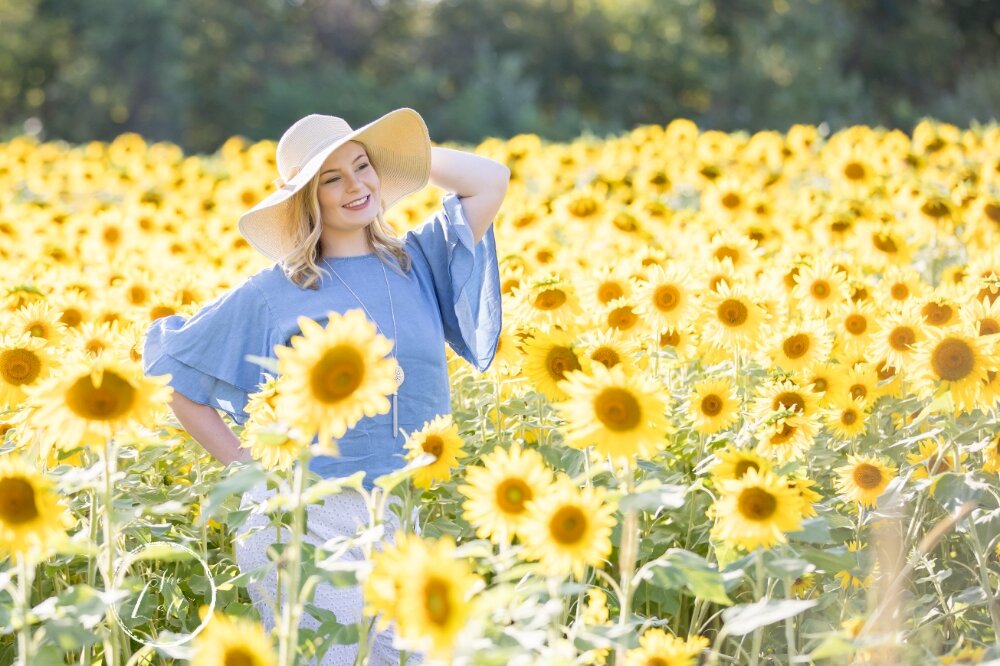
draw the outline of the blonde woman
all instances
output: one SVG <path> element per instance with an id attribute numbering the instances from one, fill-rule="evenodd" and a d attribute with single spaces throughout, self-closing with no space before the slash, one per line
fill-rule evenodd
<path id="1" fill-rule="evenodd" d="M 404 432 L 413 432 L 435 416 L 450 413 L 450 395 L 444 343 L 482 372 L 494 358 L 501 325 L 499 276 L 492 222 L 506 194 L 510 173 L 505 165 L 467 152 L 431 146 L 426 126 L 417 112 L 403 108 L 391 112 L 355 131 L 340 117 L 313 114 L 299 120 L 286 131 L 277 145 L 277 190 L 240 217 L 239 228 L 248 243 L 276 263 L 250 277 L 205 306 L 189 319 L 176 315 L 155 320 L 148 331 L 144 351 L 145 372 L 151 375 L 170 374 L 175 393 L 170 407 L 185 430 L 224 465 L 249 456 L 217 410 L 225 411 L 237 424 L 245 423 L 247 398 L 263 380 L 263 368 L 246 359 L 247 354 L 275 358 L 274 346 L 289 345 L 301 315 L 325 325 L 327 313 L 361 308 L 383 336 L 395 340 L 393 352 L 402 371 L 397 377 L 398 391 L 389 414 L 364 418 L 339 441 L 340 456 L 315 456 L 309 468 L 322 477 L 340 477 L 364 470 L 364 484 L 370 489 L 374 478 L 403 466 Z M 368 510 L 359 492 L 345 491 L 308 510 L 306 540 L 317 545 L 337 535 L 353 535 L 360 524 L 368 524 Z M 398 238 L 386 224 L 382 214 L 400 198 L 425 186 L 429 181 L 447 191 L 440 210 L 415 229 Z M 253 520 L 243 527 L 236 544 L 238 564 L 245 572 L 268 563 L 266 551 L 277 535 Z M 361 617 L 362 600 L 359 588 L 337 588 L 318 586 L 313 603 L 335 613 L 340 624 L 352 624 Z M 270 607 L 277 586 L 273 569 L 250 593 L 267 629 L 275 626 Z M 399 663 L 390 630 L 370 636 L 371 663 Z M 356 646 L 332 646 L 322 664 L 352 664 L 357 651 Z M 244 495 L 244 506 L 263 500 L 269 493 L 263 484 Z M 385 514 L 387 536 L 399 525 L 394 513 Z M 301 626 L 315 628 L 319 623 L 307 613 Z"/>

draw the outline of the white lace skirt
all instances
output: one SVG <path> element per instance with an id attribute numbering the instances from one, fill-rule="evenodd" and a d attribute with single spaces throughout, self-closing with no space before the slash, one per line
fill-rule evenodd
<path id="1" fill-rule="evenodd" d="M 238 567 L 245 572 L 270 563 L 270 567 L 263 579 L 248 586 L 249 593 L 267 631 L 274 629 L 273 602 L 276 597 L 276 571 L 266 554 L 268 547 L 277 541 L 277 531 L 273 527 L 246 534 L 251 528 L 268 524 L 267 516 L 255 514 L 239 529 L 234 543 Z M 369 512 L 361 494 L 351 489 L 326 497 L 324 504 L 308 506 L 304 541 L 317 546 L 336 536 L 353 536 L 360 526 L 369 524 Z M 312 603 L 318 607 L 333 612 L 340 624 L 354 624 L 361 620 L 363 603 L 361 586 L 335 587 L 324 583 L 316 587 Z M 394 634 L 391 626 L 381 632 L 371 631 L 368 640 L 370 666 L 400 664 L 401 653 L 393 644 Z M 319 666 L 351 666 L 358 651 L 358 645 L 332 645 Z M 241 509 L 246 509 L 264 500 L 276 491 L 268 489 L 263 481 L 242 496 Z M 391 543 L 400 523 L 396 514 L 387 509 L 384 516 L 385 541 Z M 299 627 L 314 629 L 320 625 L 308 612 L 303 612 Z M 347 552 L 343 558 L 353 561 L 363 559 L 361 548 L 355 548 Z M 407 652 L 407 664 L 423 663 L 422 654 Z M 289 536 L 288 528 L 282 528 L 281 542 L 287 543 Z"/>

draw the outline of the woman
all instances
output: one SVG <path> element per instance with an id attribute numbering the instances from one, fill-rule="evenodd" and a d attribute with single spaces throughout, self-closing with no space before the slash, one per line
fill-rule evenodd
<path id="1" fill-rule="evenodd" d="M 325 326 L 327 313 L 362 308 L 384 337 L 394 339 L 393 353 L 402 372 L 397 377 L 398 390 L 389 414 L 364 418 L 338 442 L 340 456 L 316 456 L 309 468 L 323 477 L 341 477 L 363 470 L 365 487 L 372 488 L 374 478 L 403 466 L 404 432 L 413 432 L 437 415 L 451 413 L 445 342 L 481 372 L 488 368 L 495 353 L 501 325 L 499 278 L 492 223 L 505 195 L 511 172 L 499 162 L 461 151 L 431 146 L 426 126 L 416 111 L 400 108 L 355 131 L 341 118 L 313 114 L 298 121 L 287 130 L 277 145 L 278 189 L 241 217 L 239 231 L 254 248 L 276 262 L 209 303 L 188 320 L 176 315 L 155 320 L 148 332 L 143 356 L 146 374 L 172 374 L 172 410 L 186 431 L 224 465 L 249 456 L 216 410 L 223 410 L 238 424 L 245 423 L 247 398 L 264 379 L 263 368 L 245 358 L 252 355 L 275 358 L 274 346 L 287 345 L 298 332 L 297 317 L 306 316 Z M 307 541 L 318 545 L 337 535 L 353 535 L 358 525 L 369 521 L 360 493 L 348 491 L 327 498 L 323 505 L 309 507 Z M 440 211 L 401 238 L 390 233 L 382 214 L 400 198 L 425 186 L 428 180 L 446 191 Z M 341 625 L 360 619 L 362 602 L 359 588 L 318 587 L 314 603 L 335 613 Z M 236 543 L 240 569 L 251 570 L 267 562 L 266 548 L 275 541 L 274 529 L 252 531 Z M 276 585 L 273 569 L 261 587 L 249 587 L 267 629 L 274 626 L 270 608 Z M 390 630 L 371 637 L 371 663 L 397 663 Z M 333 646 L 323 663 L 353 663 L 356 646 Z M 244 495 L 244 504 L 261 501 L 268 493 L 263 485 Z M 394 514 L 386 512 L 386 532 L 389 536 L 399 524 Z M 319 624 L 307 614 L 301 625 L 315 628 Z"/>

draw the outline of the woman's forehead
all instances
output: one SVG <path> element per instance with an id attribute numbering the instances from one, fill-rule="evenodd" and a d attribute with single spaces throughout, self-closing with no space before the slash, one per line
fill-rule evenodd
<path id="1" fill-rule="evenodd" d="M 364 145 L 355 141 L 349 141 L 332 152 L 324 161 L 323 168 L 334 166 L 341 164 L 349 164 L 360 155 L 367 155 Z"/>

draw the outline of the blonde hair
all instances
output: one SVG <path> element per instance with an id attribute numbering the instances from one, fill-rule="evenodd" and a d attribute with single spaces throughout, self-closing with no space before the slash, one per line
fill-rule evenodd
<path id="1" fill-rule="evenodd" d="M 287 278 L 302 288 L 318 289 L 321 275 L 329 273 L 316 263 L 321 257 L 320 239 L 322 230 L 320 209 L 317 193 L 320 179 L 318 174 L 293 195 L 288 204 L 293 212 L 290 232 L 294 249 L 279 263 Z M 375 218 L 365 229 L 369 246 L 379 259 L 398 272 L 406 273 L 410 270 L 411 261 L 402 241 L 384 220 L 384 205 L 380 202 L 379 212 Z"/>

